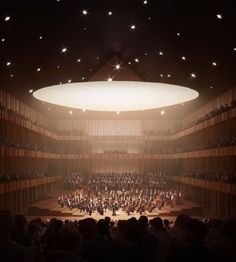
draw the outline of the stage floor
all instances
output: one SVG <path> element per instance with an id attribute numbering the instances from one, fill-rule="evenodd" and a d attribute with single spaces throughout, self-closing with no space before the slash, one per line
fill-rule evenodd
<path id="1" fill-rule="evenodd" d="M 132 217 L 140 218 L 140 213 L 135 212 L 129 215 L 125 212 L 120 209 L 116 216 L 112 216 L 112 211 L 107 210 L 102 217 L 98 212 L 93 212 L 91 216 L 87 214 L 81 212 L 77 209 L 70 210 L 66 207 L 61 208 L 57 203 L 57 198 L 59 194 L 56 194 L 56 196 L 51 196 L 44 200 L 38 202 L 30 206 L 26 215 L 30 219 L 37 217 L 40 217 L 45 220 L 50 218 L 55 217 L 59 218 L 63 220 L 67 219 L 72 220 L 77 220 L 86 218 L 91 217 L 97 220 L 106 217 L 104 216 L 109 216 L 113 220 L 128 219 Z M 201 206 L 193 202 L 188 200 L 184 200 L 183 204 L 181 206 L 171 207 L 166 207 L 161 210 L 155 210 L 151 213 L 146 211 L 145 215 L 150 219 L 158 216 L 164 218 L 170 219 L 171 220 L 175 219 L 176 216 L 181 213 L 187 214 L 196 217 L 203 217 L 203 210 Z M 68 191 L 63 191 L 62 193 L 68 193 Z"/>

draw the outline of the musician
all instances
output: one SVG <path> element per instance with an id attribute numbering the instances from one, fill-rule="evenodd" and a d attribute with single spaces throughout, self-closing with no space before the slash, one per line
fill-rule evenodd
<path id="1" fill-rule="evenodd" d="M 116 216 L 116 208 L 115 204 L 113 204 L 112 209 L 112 216 Z"/>
<path id="2" fill-rule="evenodd" d="M 97 210 L 100 215 L 103 216 L 104 214 L 104 209 L 102 204 L 101 202 L 98 206 Z"/>

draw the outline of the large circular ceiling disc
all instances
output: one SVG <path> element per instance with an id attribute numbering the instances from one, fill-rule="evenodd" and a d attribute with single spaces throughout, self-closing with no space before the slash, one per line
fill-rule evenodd
<path id="1" fill-rule="evenodd" d="M 192 89 L 186 87 L 175 85 L 160 83 L 133 81 L 94 81 L 89 82 L 74 83 L 50 86 L 37 90 L 33 93 L 33 96 L 38 99 L 49 103 L 72 108 L 99 111 L 135 111 L 152 109 L 165 107 L 189 101 L 198 97 L 198 92 Z"/>

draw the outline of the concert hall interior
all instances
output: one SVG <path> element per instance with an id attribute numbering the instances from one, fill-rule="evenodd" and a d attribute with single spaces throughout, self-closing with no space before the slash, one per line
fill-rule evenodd
<path id="1" fill-rule="evenodd" d="M 1 261 L 146 261 L 172 262 L 177 261 L 236 261 L 236 74 L 236 36 L 234 32 L 236 24 L 236 3 L 232 1 L 210 1 L 137 0 L 121 1 L 101 0 L 97 1 L 73 0 L 10 1 L 1 4 L 0 15 L 0 254 Z"/>

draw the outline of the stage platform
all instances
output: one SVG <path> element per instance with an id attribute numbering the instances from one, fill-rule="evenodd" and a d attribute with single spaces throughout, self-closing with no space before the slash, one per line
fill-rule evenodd
<path id="1" fill-rule="evenodd" d="M 49 197 L 34 204 L 29 207 L 26 215 L 29 219 L 31 218 L 40 217 L 43 219 L 49 219 L 55 217 L 63 220 L 67 219 L 72 220 L 76 220 L 83 219 L 88 217 L 92 217 L 96 219 L 100 219 L 108 216 L 112 218 L 112 220 L 127 219 L 134 217 L 139 218 L 140 214 L 135 212 L 129 215 L 123 211 L 118 212 L 116 216 L 112 216 L 112 211 L 105 212 L 103 216 L 95 212 L 90 216 L 86 214 L 82 213 L 77 209 L 70 210 L 66 207 L 61 208 L 57 203 L 57 198 L 58 194 L 55 196 Z M 184 200 L 183 204 L 180 206 L 163 208 L 162 210 L 155 210 L 151 213 L 147 211 L 145 215 L 150 219 L 159 216 L 163 218 L 170 218 L 173 220 L 177 215 L 181 213 L 190 215 L 196 217 L 204 217 L 203 208 L 199 205 L 193 202 L 188 200 Z"/>

